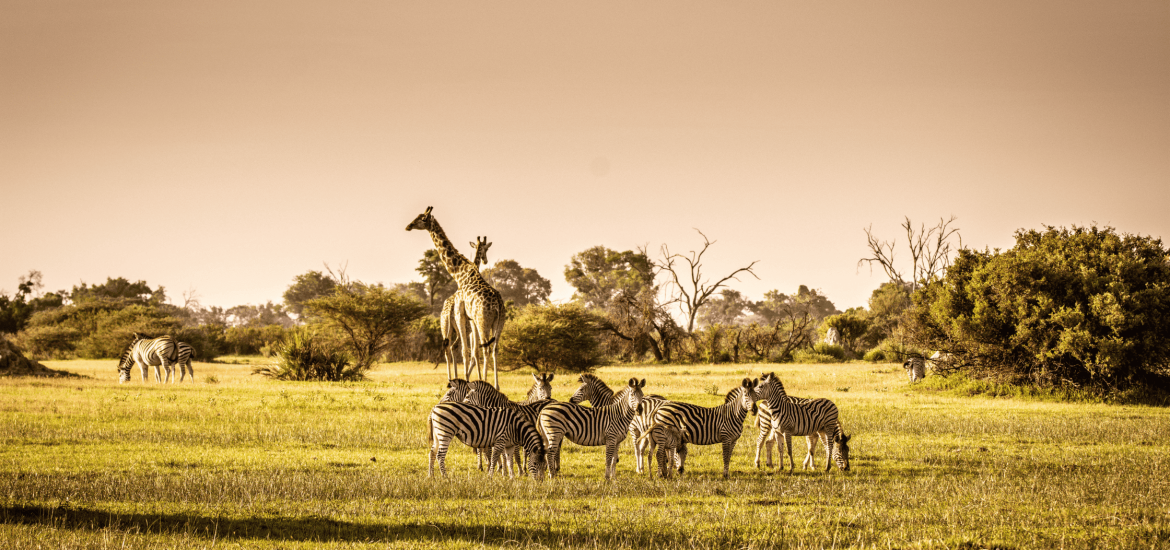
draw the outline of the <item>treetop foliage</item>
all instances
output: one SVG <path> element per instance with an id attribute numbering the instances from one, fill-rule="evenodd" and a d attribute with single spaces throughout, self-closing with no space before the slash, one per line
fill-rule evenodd
<path id="1" fill-rule="evenodd" d="M 566 281 L 575 288 L 574 299 L 589 308 L 604 308 L 620 291 L 635 295 L 643 288 L 653 286 L 655 272 L 651 261 L 643 252 L 626 251 L 620 252 L 609 249 L 603 246 L 596 246 L 576 254 L 572 257 L 564 272 Z"/>
<path id="2" fill-rule="evenodd" d="M 319 271 L 312 270 L 295 277 L 294 281 L 282 295 L 288 311 L 297 315 L 302 315 L 305 302 L 317 298 L 330 295 L 337 285 L 337 281 L 332 277 Z"/>
<path id="3" fill-rule="evenodd" d="M 492 267 L 483 271 L 482 275 L 487 282 L 499 291 L 505 301 L 511 301 L 518 307 L 547 302 L 551 291 L 551 281 L 542 277 L 535 269 L 525 268 L 514 260 L 500 260 Z"/>
<path id="4" fill-rule="evenodd" d="M 914 295 L 913 333 L 920 346 L 949 352 L 954 359 L 946 366 L 1044 384 L 1112 388 L 1156 382 L 1170 373 L 1170 254 L 1157 238 L 1115 233 L 1114 228 L 1085 227 L 1059 228 L 1048 226 L 1042 231 L 1017 230 L 1015 247 L 1005 252 L 961 250 L 943 279 L 930 283 Z"/>
<path id="5" fill-rule="evenodd" d="M 74 286 L 69 296 L 70 300 L 75 304 L 82 304 L 89 302 L 103 300 L 118 300 L 135 303 L 161 304 L 166 302 L 166 295 L 164 287 L 160 286 L 152 290 L 146 282 L 141 280 L 132 283 L 123 277 L 108 278 L 106 283 L 90 286 L 83 282 L 80 286 Z"/>

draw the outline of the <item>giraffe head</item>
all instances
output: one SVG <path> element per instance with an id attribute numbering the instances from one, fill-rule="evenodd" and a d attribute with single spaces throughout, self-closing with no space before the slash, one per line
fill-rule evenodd
<path id="1" fill-rule="evenodd" d="M 431 213 L 433 207 L 428 206 L 425 212 L 416 217 L 406 228 L 407 231 L 418 229 L 428 231 L 431 229 L 432 218 Z"/>
<path id="2" fill-rule="evenodd" d="M 477 268 L 482 264 L 485 265 L 488 263 L 487 256 L 487 251 L 490 247 L 492 243 L 488 242 L 486 236 L 482 237 L 482 241 L 478 235 L 475 242 L 470 243 L 474 250 L 476 251 L 474 259 L 474 263 Z"/>

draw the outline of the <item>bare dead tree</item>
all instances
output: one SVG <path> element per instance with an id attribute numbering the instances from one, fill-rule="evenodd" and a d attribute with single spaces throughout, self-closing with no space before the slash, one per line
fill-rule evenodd
<path id="1" fill-rule="evenodd" d="M 702 256 L 714 242 L 709 240 L 703 232 L 695 229 L 704 239 L 704 245 L 697 251 L 690 251 L 689 255 L 671 253 L 666 243 L 661 246 L 662 261 L 657 263 L 658 270 L 671 273 L 673 285 L 677 293 L 673 298 L 678 301 L 687 321 L 686 333 L 692 334 L 698 312 L 710 299 L 712 295 L 728 281 L 733 279 L 738 281 L 738 274 L 747 273 L 759 279 L 752 269 L 757 261 L 751 262 L 748 266 L 736 269 L 730 274 L 713 283 L 703 277 L 702 270 Z M 682 279 L 686 279 L 685 285 Z"/>
<path id="2" fill-rule="evenodd" d="M 180 308 L 188 311 L 195 312 L 201 309 L 202 305 L 197 291 L 193 286 L 187 290 L 182 292 L 183 304 Z"/>
<path id="3" fill-rule="evenodd" d="M 928 229 L 923 223 L 916 231 L 908 215 L 901 226 L 906 232 L 907 245 L 911 260 L 910 280 L 907 282 L 902 272 L 898 270 L 895 263 L 896 241 L 882 241 L 873 235 L 871 226 L 865 229 L 870 256 L 859 260 L 858 268 L 867 263 L 871 269 L 875 263 L 883 269 L 891 281 L 903 285 L 909 285 L 912 291 L 917 289 L 920 283 L 928 283 L 943 276 L 949 267 L 954 252 L 963 246 L 958 227 L 951 227 L 958 217 L 952 215 L 948 220 L 940 219 L 939 224 Z M 956 247 L 952 238 L 959 240 Z"/>

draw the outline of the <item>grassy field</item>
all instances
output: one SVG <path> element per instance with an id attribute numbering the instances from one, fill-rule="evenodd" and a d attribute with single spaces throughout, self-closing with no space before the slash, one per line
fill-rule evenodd
<path id="1" fill-rule="evenodd" d="M 236 358 L 240 364 L 195 364 L 197 382 L 164 386 L 139 380 L 118 386 L 113 361 L 48 361 L 47 366 L 89 376 L 81 379 L 0 379 L 0 548 L 476 548 L 480 547 L 773 548 L 796 547 L 959 548 L 1170 548 L 1170 411 L 1158 408 L 957 397 L 910 389 L 898 364 L 622 366 L 601 369 L 598 374 L 613 385 L 632 376 L 648 379 L 647 392 L 712 406 L 745 376 L 776 371 L 792 395 L 827 397 L 837 402 L 845 430 L 852 435 L 852 471 L 778 473 L 753 468 L 754 432 L 749 425 L 733 456 L 731 480 L 722 480 L 719 447 L 693 447 L 684 478 L 665 481 L 635 475 L 629 440 L 624 443 L 616 481 L 604 482 L 604 449 L 566 445 L 561 478 L 539 482 L 486 477 L 475 468 L 474 455 L 458 443 L 449 457 L 450 480 L 427 480 L 425 417 L 445 385 L 445 372 L 428 364 L 379 365 L 368 382 L 349 384 L 281 383 L 250 376 L 249 358 Z M 502 375 L 504 392 L 519 399 L 533 380 L 527 373 Z M 554 398 L 565 399 L 576 389 L 576 376 L 559 375 L 554 382 Z M 803 440 L 793 445 L 798 462 L 803 458 Z"/>

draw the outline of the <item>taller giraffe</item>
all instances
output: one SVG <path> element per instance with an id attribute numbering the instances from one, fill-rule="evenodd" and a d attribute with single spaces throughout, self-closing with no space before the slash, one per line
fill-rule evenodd
<path id="1" fill-rule="evenodd" d="M 499 292 L 485 281 L 474 264 L 461 254 L 457 250 L 447 237 L 438 223 L 431 214 L 432 207 L 428 207 L 425 212 L 417 217 L 406 227 L 407 231 L 418 229 L 428 231 L 445 267 L 455 280 L 463 297 L 463 309 L 470 320 L 471 326 L 468 349 L 473 355 L 476 350 L 481 350 L 483 360 L 481 364 L 486 369 L 489 347 L 491 352 L 493 371 L 495 379 L 495 388 L 499 388 L 496 355 L 500 335 L 504 326 L 505 316 L 504 302 Z"/>
<path id="2" fill-rule="evenodd" d="M 468 317 L 464 309 L 462 293 L 458 290 L 444 301 L 440 316 L 440 326 L 443 339 L 443 353 L 448 369 L 448 379 L 458 378 L 458 364 L 453 351 L 456 342 L 460 344 L 462 358 L 465 369 L 465 379 L 470 381 L 470 374 L 472 367 L 469 356 L 474 359 L 474 353 L 469 353 L 468 330 Z M 487 264 L 487 251 L 492 243 L 488 242 L 485 235 L 481 241 L 479 237 L 471 245 L 475 251 L 475 258 L 473 262 L 477 270 L 481 264 Z M 478 369 L 480 381 L 483 379 L 483 368 Z M 480 364 L 477 359 L 476 366 Z"/>

